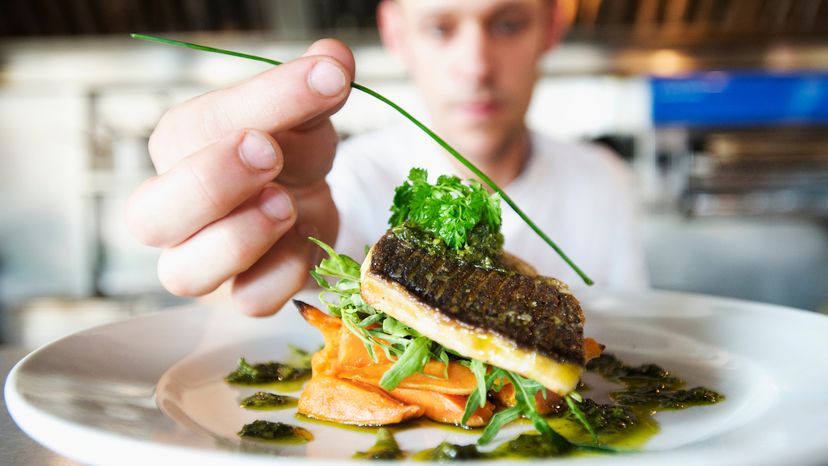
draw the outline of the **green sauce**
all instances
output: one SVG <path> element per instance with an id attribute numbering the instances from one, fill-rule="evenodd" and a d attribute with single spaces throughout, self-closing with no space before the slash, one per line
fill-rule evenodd
<path id="1" fill-rule="evenodd" d="M 238 435 L 243 438 L 276 443 L 307 443 L 313 439 L 313 435 L 307 430 L 303 428 L 279 422 L 273 422 L 262 420 L 257 420 L 252 423 L 244 425 Z"/>
<path id="2" fill-rule="evenodd" d="M 619 405 L 629 407 L 639 407 L 652 410 L 679 409 L 695 406 L 714 404 L 724 400 L 724 396 L 708 388 L 702 387 L 695 387 L 688 389 L 684 389 L 685 381 L 673 376 L 666 370 L 656 364 L 645 364 L 638 366 L 628 366 L 611 354 L 606 353 L 590 361 L 587 366 L 587 370 L 596 372 L 609 380 L 625 385 L 625 389 L 610 393 L 610 398 Z"/>
<path id="3" fill-rule="evenodd" d="M 713 390 L 702 387 L 683 389 L 685 382 L 656 364 L 645 364 L 638 366 L 626 365 L 610 354 L 605 354 L 588 365 L 589 370 L 625 387 L 610 394 L 612 403 L 602 404 L 590 399 L 584 399 L 578 406 L 598 435 L 601 447 L 594 449 L 592 436 L 568 409 L 547 416 L 546 420 L 553 429 L 575 445 L 571 448 L 557 449 L 556 443 L 533 431 L 523 433 L 488 452 L 481 452 L 476 445 L 459 445 L 444 443 L 435 448 L 419 452 L 412 457 L 419 460 L 446 462 L 467 459 L 518 459 L 605 454 L 607 450 L 634 450 L 643 447 L 660 429 L 653 416 L 658 411 L 668 409 L 682 409 L 692 406 L 716 403 L 725 398 Z M 531 424 L 528 420 L 522 419 L 514 422 Z"/>
<path id="4" fill-rule="evenodd" d="M 462 262 L 486 269 L 506 270 L 498 258 L 502 255 L 503 235 L 499 232 L 493 233 L 484 223 L 480 222 L 467 234 L 467 242 L 462 249 L 456 250 L 445 243 L 445 241 L 432 232 L 407 223 L 397 227 L 392 230 L 398 238 L 414 245 L 432 255 L 443 257 L 452 257 Z"/>
<path id="5" fill-rule="evenodd" d="M 240 401 L 240 406 L 246 409 L 257 410 L 267 410 L 284 409 L 296 406 L 298 401 L 295 397 L 280 395 L 261 391 L 259 391 L 254 394 Z"/>
<path id="6" fill-rule="evenodd" d="M 305 367 L 278 362 L 271 361 L 263 363 L 249 364 L 244 358 L 240 358 L 237 369 L 226 376 L 225 381 L 232 384 L 255 386 L 266 386 L 276 384 L 276 388 L 281 388 L 286 391 L 294 391 L 300 389 L 303 383 L 310 375 L 311 371 L 309 367 Z"/>
<path id="7" fill-rule="evenodd" d="M 606 425 L 601 426 L 594 418 L 590 418 L 591 411 L 584 408 L 584 402 L 580 406 L 598 434 L 600 443 L 606 446 L 623 449 L 635 449 L 643 447 L 647 441 L 659 432 L 659 426 L 652 416 L 652 411 L 634 408 L 625 409 L 622 415 L 616 418 L 608 416 Z M 584 445 L 592 444 L 593 440 L 582 424 L 578 421 L 567 411 L 566 413 L 545 418 L 552 428 L 572 442 Z M 592 400 L 584 399 L 585 403 L 596 403 Z M 598 405 L 602 406 L 616 406 L 614 405 Z"/>
<path id="8" fill-rule="evenodd" d="M 405 454 L 399 447 L 390 430 L 380 427 L 377 431 L 377 439 L 375 444 L 368 450 L 364 452 L 359 452 L 354 455 L 354 459 L 385 460 L 394 460 L 404 458 Z"/>
<path id="9" fill-rule="evenodd" d="M 423 451 L 414 455 L 414 459 L 425 461 L 447 462 L 454 461 L 467 460 L 486 459 L 486 454 L 478 450 L 476 445 L 472 444 L 466 445 L 459 445 L 448 442 L 443 442 L 435 448 Z"/>
<path id="10" fill-rule="evenodd" d="M 563 456 L 571 452 L 571 449 L 559 449 L 554 442 L 536 433 L 522 433 L 515 438 L 503 444 L 496 449 L 491 453 L 496 457 L 533 458 L 543 458 Z"/>
<path id="11" fill-rule="evenodd" d="M 572 448 L 559 448 L 554 441 L 535 432 L 521 434 L 514 438 L 502 444 L 491 452 L 481 452 L 475 444 L 460 445 L 447 442 L 443 442 L 435 448 L 422 451 L 413 456 L 415 460 L 445 462 L 473 460 L 514 459 L 559 457 L 572 453 Z"/>

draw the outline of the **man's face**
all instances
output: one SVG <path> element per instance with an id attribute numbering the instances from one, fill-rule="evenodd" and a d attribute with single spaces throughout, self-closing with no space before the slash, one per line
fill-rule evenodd
<path id="1" fill-rule="evenodd" d="M 547 0 L 398 0 L 396 13 L 399 17 L 399 37 L 398 50 L 425 99 L 437 130 L 469 157 L 474 159 L 494 160 L 512 143 L 523 134 L 525 116 L 537 76 L 537 65 L 540 57 L 549 46 L 550 4 Z"/>

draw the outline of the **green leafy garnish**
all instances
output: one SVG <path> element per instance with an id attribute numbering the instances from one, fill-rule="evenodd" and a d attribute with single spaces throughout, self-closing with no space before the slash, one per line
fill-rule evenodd
<path id="1" fill-rule="evenodd" d="M 400 382 L 409 376 L 420 372 L 430 359 L 430 355 L 429 348 L 432 342 L 428 338 L 420 336 L 408 343 L 404 352 L 389 370 L 384 373 L 380 380 L 380 387 L 386 390 L 392 390 L 398 386 Z"/>
<path id="2" fill-rule="evenodd" d="M 484 407 L 486 403 L 486 399 L 485 395 L 487 391 L 486 375 L 487 365 L 481 361 L 477 360 L 471 360 L 469 368 L 475 377 L 477 384 L 477 391 L 480 399 L 478 405 L 480 408 Z"/>
<path id="3" fill-rule="evenodd" d="M 477 442 L 480 445 L 484 445 L 490 442 L 505 425 L 521 417 L 524 409 L 520 406 L 515 406 L 498 412 L 492 416 L 483 433 Z"/>
<path id="4" fill-rule="evenodd" d="M 396 188 L 389 223 L 391 227 L 401 226 L 406 222 L 433 233 L 450 247 L 456 250 L 462 249 L 469 243 L 469 233 L 479 224 L 484 230 L 481 236 L 498 235 L 501 224 L 500 197 L 497 193 L 490 195 L 479 182 L 472 180 L 466 185 L 456 176 L 440 176 L 435 184 L 428 184 L 426 169 L 412 168 L 406 182 Z"/>
<path id="5" fill-rule="evenodd" d="M 380 386 L 386 390 L 392 390 L 405 378 L 421 371 L 432 356 L 432 346 L 439 346 L 406 325 L 365 303 L 359 292 L 359 264 L 348 256 L 336 253 L 330 246 L 314 238 L 309 238 L 329 255 L 310 272 L 314 279 L 323 288 L 319 299 L 328 306 L 332 313 L 342 319 L 343 325 L 363 342 L 370 356 L 374 361 L 378 361 L 375 348 L 380 348 L 388 358 L 396 361 L 381 379 Z M 448 356 L 443 348 L 437 351 L 437 359 L 447 362 Z M 328 300 L 327 294 L 334 294 L 337 300 Z M 337 280 L 333 283 L 328 281 L 329 277 Z"/>
<path id="6" fill-rule="evenodd" d="M 591 436 L 594 443 L 598 443 L 598 435 L 587 418 L 578 405 L 579 401 L 575 401 L 578 397 L 582 402 L 583 400 L 580 395 L 576 396 L 568 395 L 564 398 L 571 413 L 584 427 Z"/>
<path id="7" fill-rule="evenodd" d="M 588 286 L 594 283 L 560 248 L 546 233 L 541 230 L 493 180 L 463 156 L 443 139 L 401 107 L 383 95 L 363 85 L 352 82 L 351 87 L 370 95 L 387 104 L 406 118 L 423 131 L 497 194 L 514 210 L 516 214 L 578 274 Z M 243 53 L 206 46 L 198 44 L 142 34 L 131 34 L 132 38 L 202 51 L 232 56 L 266 63 L 277 66 L 283 64 L 280 61 Z"/>

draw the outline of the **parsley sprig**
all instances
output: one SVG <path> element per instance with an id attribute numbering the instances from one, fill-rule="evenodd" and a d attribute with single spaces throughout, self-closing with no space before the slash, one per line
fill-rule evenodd
<path id="1" fill-rule="evenodd" d="M 490 195 L 479 182 L 471 180 L 466 185 L 456 176 L 441 175 L 434 184 L 429 184 L 427 171 L 421 168 L 412 168 L 406 182 L 396 188 L 389 222 L 390 226 L 395 227 L 408 223 L 433 233 L 450 247 L 456 250 L 464 248 L 469 242 L 469 235 L 476 226 L 482 228 L 484 236 L 499 235 L 501 222 L 500 196 L 496 193 Z"/>

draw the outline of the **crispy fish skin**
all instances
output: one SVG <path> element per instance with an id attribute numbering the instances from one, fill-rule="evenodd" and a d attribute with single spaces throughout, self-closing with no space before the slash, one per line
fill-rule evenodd
<path id="1" fill-rule="evenodd" d="M 583 327 L 584 317 L 578 302 L 560 281 L 544 277 L 523 275 L 517 272 L 481 269 L 452 259 L 429 254 L 389 232 L 374 245 L 362 266 L 361 293 L 367 303 L 410 326 L 440 344 L 468 357 L 478 359 L 536 380 L 555 393 L 566 394 L 574 388 L 583 369 L 584 361 Z"/>

